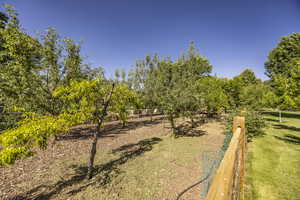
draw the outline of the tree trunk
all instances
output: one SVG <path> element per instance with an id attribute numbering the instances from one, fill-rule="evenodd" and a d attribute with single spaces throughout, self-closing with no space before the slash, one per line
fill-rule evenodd
<path id="1" fill-rule="evenodd" d="M 191 121 L 192 128 L 195 128 L 195 122 L 193 116 L 190 117 Z"/>
<path id="2" fill-rule="evenodd" d="M 173 113 L 169 115 L 169 119 L 172 129 L 174 135 L 176 133 L 176 129 L 174 119 Z"/>
<path id="3" fill-rule="evenodd" d="M 97 130 L 93 135 L 92 148 L 91 146 L 90 157 L 88 167 L 87 178 L 90 179 L 92 178 L 93 172 L 94 161 L 96 153 L 97 148 L 95 147 L 97 147 L 98 135 L 100 133 L 100 129 L 101 125 L 99 127 L 99 123 L 97 126 Z"/>
<path id="4" fill-rule="evenodd" d="M 279 110 L 279 123 L 282 123 L 281 110 Z"/>
<path id="5" fill-rule="evenodd" d="M 104 105 L 104 107 L 101 114 L 100 118 L 101 119 L 97 121 L 97 130 L 93 135 L 92 148 L 91 146 L 90 157 L 88 167 L 87 178 L 90 179 L 92 178 L 94 165 L 94 161 L 97 150 L 97 146 L 98 136 L 99 135 L 101 130 L 101 126 L 107 113 L 107 110 L 115 85 L 113 82 L 112 88 L 108 97 Z"/>

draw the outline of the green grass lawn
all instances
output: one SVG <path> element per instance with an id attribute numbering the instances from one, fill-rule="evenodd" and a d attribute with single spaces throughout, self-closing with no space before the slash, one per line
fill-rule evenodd
<path id="1" fill-rule="evenodd" d="M 279 200 L 300 200 L 300 113 L 296 113 L 286 112 L 282 114 L 283 118 L 283 122 L 279 124 L 278 117 L 278 113 L 274 112 L 265 113 L 265 118 L 268 122 L 268 126 L 265 130 L 265 135 L 254 139 L 249 145 L 247 161 L 247 172 L 246 199 Z"/>

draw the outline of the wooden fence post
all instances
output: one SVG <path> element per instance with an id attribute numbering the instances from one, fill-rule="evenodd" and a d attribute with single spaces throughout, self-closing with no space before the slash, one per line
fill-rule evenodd
<path id="1" fill-rule="evenodd" d="M 235 117 L 233 121 L 233 136 L 231 140 L 228 148 L 225 153 L 224 157 L 220 164 L 220 165 L 215 174 L 207 195 L 206 200 L 234 200 L 243 199 L 244 189 L 245 164 L 246 139 L 245 132 L 245 117 Z"/>
<path id="2" fill-rule="evenodd" d="M 245 132 L 245 117 L 234 117 L 233 122 L 233 131 L 232 129 L 233 133 L 234 133 L 239 126 L 242 130 L 241 131 L 242 134 L 246 133 Z"/>
<path id="3" fill-rule="evenodd" d="M 240 160 L 240 169 L 239 182 L 240 188 L 239 186 L 240 198 L 238 198 L 244 200 L 244 188 L 246 164 L 246 145 L 247 141 L 246 134 L 245 125 L 246 127 L 245 118 L 246 117 L 242 117 L 236 116 L 238 117 L 234 117 L 233 124 L 233 132 L 234 134 L 237 128 L 241 128 L 241 132 L 239 148 L 240 153 L 239 156 L 241 157 Z"/>

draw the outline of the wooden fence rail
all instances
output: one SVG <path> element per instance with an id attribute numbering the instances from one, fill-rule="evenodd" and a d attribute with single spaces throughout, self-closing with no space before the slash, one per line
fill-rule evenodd
<path id="1" fill-rule="evenodd" d="M 228 148 L 221 163 L 214 176 L 206 198 L 206 200 L 234 200 L 243 199 L 244 191 L 245 162 L 246 145 L 245 126 L 245 117 L 235 117 L 233 124 L 233 136 L 230 143 Z"/>

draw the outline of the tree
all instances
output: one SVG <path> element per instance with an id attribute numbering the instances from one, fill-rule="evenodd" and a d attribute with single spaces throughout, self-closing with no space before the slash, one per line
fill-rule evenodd
<path id="1" fill-rule="evenodd" d="M 267 62 L 265 62 L 266 75 L 270 77 L 272 81 L 275 77 L 275 75 L 281 75 L 288 76 L 290 73 L 292 68 L 294 67 L 290 65 L 290 64 L 293 59 L 298 58 L 300 57 L 300 34 L 298 33 L 293 33 L 289 35 L 282 37 L 276 48 L 270 51 Z"/>
<path id="2" fill-rule="evenodd" d="M 93 134 L 91 149 L 89 160 L 87 177 L 91 179 L 93 171 L 94 160 L 96 153 L 96 149 L 98 138 L 101 133 L 102 126 L 108 111 L 115 111 L 126 116 L 126 110 L 122 109 L 131 104 L 133 105 L 137 102 L 135 93 L 125 85 L 116 85 L 112 82 L 99 78 L 95 80 L 89 80 L 73 81 L 67 86 L 61 86 L 54 92 L 54 96 L 61 99 L 64 104 L 63 112 L 57 116 L 25 112 L 24 114 L 24 119 L 19 122 L 19 126 L 13 129 L 4 131 L 4 133 L 0 135 L 0 145 L 4 148 L 0 150 L 0 165 L 7 165 L 12 164 L 17 160 L 34 154 L 33 148 L 37 146 L 43 149 L 47 148 L 47 143 L 50 137 L 67 132 L 72 126 L 90 121 L 96 125 L 96 130 Z"/>
<path id="3" fill-rule="evenodd" d="M 183 54 L 177 61 L 173 62 L 169 59 L 160 60 L 157 66 L 153 68 L 151 73 L 155 82 L 152 86 L 155 94 L 153 96 L 158 99 L 155 101 L 158 102 L 160 108 L 165 112 L 173 130 L 173 132 L 176 136 L 176 129 L 175 118 L 179 116 L 179 113 L 184 113 L 187 111 L 191 111 L 190 105 L 197 105 L 195 102 L 199 100 L 194 85 L 196 81 L 205 76 L 208 76 L 211 71 L 212 66 L 209 63 L 207 59 L 203 58 L 200 54 L 195 51 L 194 43 L 191 43 L 189 50 L 187 54 Z"/>
<path id="4" fill-rule="evenodd" d="M 261 82 L 257 77 L 256 79 L 255 73 L 250 69 L 245 69 L 242 73 L 235 77 L 234 78 L 235 80 L 239 82 L 241 86 L 247 86 L 257 84 L 260 82 Z"/>
<path id="5" fill-rule="evenodd" d="M 239 95 L 240 103 L 241 107 L 245 109 L 246 108 L 249 110 L 261 110 L 263 107 L 263 98 L 266 91 L 266 89 L 264 85 L 262 84 L 254 84 L 241 88 L 241 90 Z"/>
<path id="6" fill-rule="evenodd" d="M 268 56 L 268 60 L 265 64 L 266 74 L 270 77 L 271 85 L 274 89 L 274 91 L 278 98 L 278 109 L 300 109 L 300 88 L 299 90 L 300 84 L 300 33 L 293 33 L 289 35 L 284 37 L 283 36 L 276 48 L 271 51 Z"/>
<path id="7" fill-rule="evenodd" d="M 278 102 L 279 100 L 277 96 L 274 92 L 274 90 L 273 92 L 271 87 L 267 92 L 265 92 L 262 99 L 262 103 L 265 108 L 276 108 L 278 106 Z"/>
<path id="8" fill-rule="evenodd" d="M 154 109 L 157 108 L 159 103 L 156 94 L 155 90 L 156 78 L 156 74 L 155 69 L 157 69 L 159 64 L 159 59 L 157 55 L 152 56 L 146 56 L 145 60 L 138 61 L 134 70 L 133 70 L 129 73 L 129 77 L 128 82 L 129 86 L 139 94 L 141 101 L 142 99 L 142 104 L 140 104 L 146 106 L 143 108 L 149 109 L 151 110 L 150 115 L 151 113 L 151 122 Z"/>
<path id="9" fill-rule="evenodd" d="M 281 124 L 282 120 L 281 115 L 282 104 L 279 104 L 280 100 L 273 90 L 274 89 L 269 87 L 268 89 L 263 96 L 262 103 L 265 108 L 270 108 L 272 109 L 277 108 L 279 112 L 279 121 Z"/>
<path id="10" fill-rule="evenodd" d="M 97 124 L 97 131 L 93 134 L 93 138 L 90 156 L 88 167 L 88 178 L 91 179 L 92 175 L 94 160 L 96 153 L 96 148 L 99 134 L 101 130 L 102 124 L 106 115 L 108 107 L 110 103 L 112 95 L 114 91 L 115 86 L 113 83 L 110 87 L 109 83 L 99 79 L 92 81 L 71 82 L 69 87 L 63 87 L 59 88 L 56 94 L 62 97 L 66 102 L 67 100 L 65 111 L 66 113 L 79 116 L 82 122 L 84 122 L 88 120 L 92 120 L 92 122 Z"/>
<path id="11" fill-rule="evenodd" d="M 263 108 L 264 104 L 264 95 L 267 90 L 266 86 L 262 83 L 260 79 L 257 79 L 253 71 L 247 69 L 239 75 L 227 81 L 225 85 L 225 91 L 230 100 L 229 99 L 231 109 L 227 118 L 230 125 L 232 124 L 232 120 L 234 116 L 238 115 L 245 116 L 246 122 L 247 137 L 249 141 L 254 137 L 258 136 L 263 134 L 263 129 L 265 126 L 265 122 L 261 113 L 261 109 Z"/>
<path id="12" fill-rule="evenodd" d="M 66 38 L 65 40 L 64 38 L 65 49 L 67 53 L 66 57 L 64 59 L 64 66 L 65 64 L 64 71 L 64 75 L 66 84 L 68 84 L 73 80 L 77 80 L 85 77 L 82 71 L 82 62 L 83 60 L 81 56 L 80 55 L 80 51 L 81 47 L 80 44 L 76 44 L 72 39 Z"/>
<path id="13" fill-rule="evenodd" d="M 225 80 L 224 89 L 227 95 L 229 100 L 229 104 L 231 108 L 231 110 L 233 110 L 237 107 L 245 106 L 245 98 L 246 90 L 250 93 L 251 87 L 255 89 L 256 86 L 261 84 L 261 80 L 257 78 L 256 77 L 254 72 L 250 69 L 247 69 L 237 76 L 236 75 L 233 79 Z M 248 89 L 244 89 L 245 88 L 246 88 L 249 87 Z M 243 93 L 245 94 L 240 94 Z"/>
<path id="14" fill-rule="evenodd" d="M 5 28 L 7 21 L 8 23 L 8 18 L 6 14 L 2 12 L 0 12 L 0 31 L 1 31 Z M 3 46 L 2 45 L 4 41 L 3 42 L 2 36 L 0 33 L 0 51 L 4 50 L 3 49 Z"/>
<path id="15" fill-rule="evenodd" d="M 6 5 L 6 12 L 4 22 L 4 26 L 1 30 L 0 35 L 1 44 L 0 47 L 0 104 L 5 106 L 6 110 L 15 105 L 23 107 L 27 112 L 37 112 L 41 114 L 45 114 L 58 115 L 61 110 L 61 104 L 58 99 L 53 96 L 53 93 L 58 86 L 69 84 L 72 80 L 87 79 L 95 79 L 96 76 L 103 75 L 103 68 L 91 69 L 88 65 L 83 64 L 83 60 L 80 54 L 80 45 L 69 39 L 62 40 L 54 28 L 50 28 L 37 39 L 25 33 L 19 23 L 15 9 L 11 5 Z"/>
<path id="16" fill-rule="evenodd" d="M 59 115 L 61 108 L 61 104 L 58 98 L 53 97 L 53 92 L 61 85 L 63 84 L 63 73 L 62 75 L 63 66 L 61 62 L 63 48 L 60 42 L 60 37 L 54 28 L 49 28 L 44 35 L 41 36 L 41 41 L 42 47 L 40 48 L 42 60 L 41 58 L 41 65 L 42 67 L 40 71 L 40 88 L 39 95 L 35 97 L 39 100 L 38 104 L 40 105 L 42 113 L 49 113 L 53 115 Z"/>
<path id="17" fill-rule="evenodd" d="M 228 106 L 228 98 L 223 88 L 223 82 L 222 80 L 215 77 L 204 77 L 197 82 L 198 86 L 198 91 L 201 95 L 203 102 L 202 107 L 206 109 L 203 110 L 206 111 L 209 117 L 213 116 L 214 115 L 218 115 L 223 111 L 225 111 Z"/>
<path id="18" fill-rule="evenodd" d="M 1 12 L 0 13 L 0 29 L 3 29 L 4 28 L 6 23 L 7 23 L 8 19 L 8 18 L 5 13 Z"/>
<path id="19" fill-rule="evenodd" d="M 18 20 L 16 11 L 10 6 L 6 5 L 6 10 L 8 17 L 7 23 L 0 33 L 1 42 L 0 55 L 0 62 L 1 66 L 0 71 L 0 101 L 7 106 L 14 105 L 16 104 L 28 108 L 34 105 L 36 93 L 37 93 L 36 88 L 39 88 L 39 80 L 40 60 L 41 62 L 39 49 L 41 46 L 37 39 L 31 37 L 22 31 Z M 31 108 L 35 110 L 35 107 Z"/>
<path id="20" fill-rule="evenodd" d="M 113 95 L 110 111 L 117 113 L 118 117 L 122 122 L 123 129 L 126 126 L 128 118 L 128 110 L 130 109 L 134 109 L 140 107 L 140 102 L 137 93 L 130 89 L 127 85 L 123 84 L 118 84 L 116 88 L 116 91 Z M 118 95 L 116 94 L 117 92 L 118 94 Z"/>
<path id="21" fill-rule="evenodd" d="M 125 85 L 117 85 L 109 81 L 99 78 L 95 80 L 72 81 L 69 86 L 64 87 L 60 87 L 54 94 L 60 97 L 64 100 L 66 106 L 64 110 L 64 114 L 68 116 L 74 116 L 76 120 L 72 121 L 79 122 L 83 122 L 90 121 L 97 125 L 96 132 L 94 132 L 88 168 L 88 173 L 87 177 L 90 178 L 92 177 L 93 166 L 94 160 L 96 153 L 96 147 L 99 135 L 101 134 L 101 130 L 103 123 L 108 111 L 116 112 L 122 117 L 123 124 L 126 122 L 127 112 L 126 108 L 131 105 L 133 105 L 137 102 L 135 93 L 131 90 Z"/>

